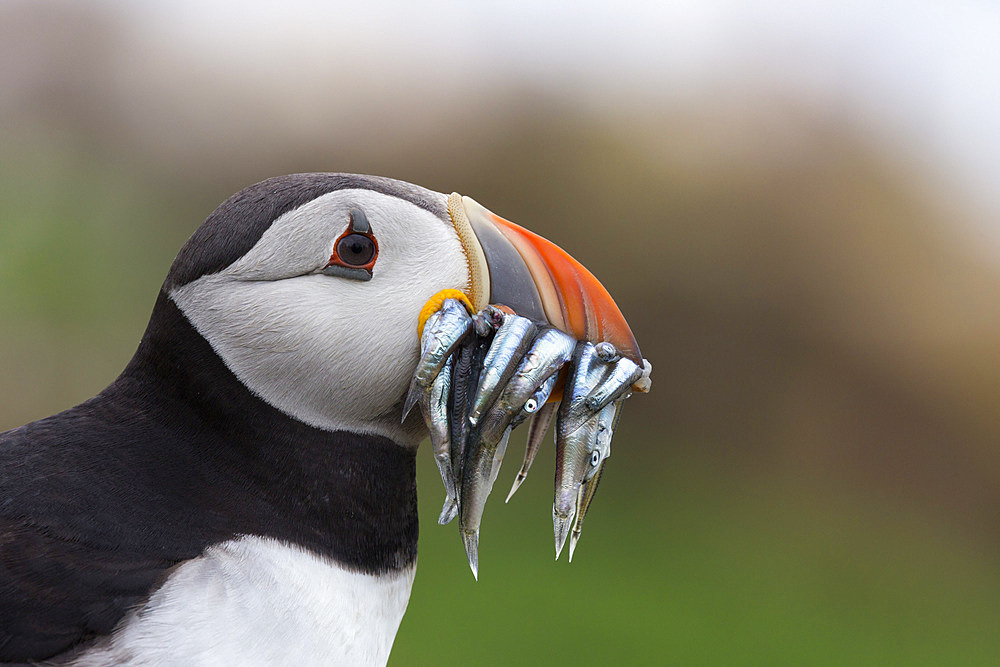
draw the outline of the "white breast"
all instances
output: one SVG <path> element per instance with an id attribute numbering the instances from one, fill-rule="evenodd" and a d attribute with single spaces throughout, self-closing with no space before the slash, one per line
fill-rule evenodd
<path id="1" fill-rule="evenodd" d="M 416 565 L 398 574 L 374 575 L 356 573 L 303 549 L 268 538 L 244 537 L 207 548 L 202 556 L 179 565 L 143 607 L 127 615 L 109 640 L 77 658 L 74 665 L 129 665 L 384 665 L 408 602 Z"/>

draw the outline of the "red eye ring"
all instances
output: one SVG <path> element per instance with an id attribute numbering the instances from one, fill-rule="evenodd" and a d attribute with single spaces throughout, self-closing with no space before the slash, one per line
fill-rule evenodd
<path id="1" fill-rule="evenodd" d="M 371 270 L 377 258 L 378 246 L 377 242 L 372 234 L 364 234 L 349 230 L 337 239 L 330 262 L 352 268 L 361 268 Z"/>
<path id="2" fill-rule="evenodd" d="M 336 239 L 330 259 L 322 273 L 333 275 L 361 280 L 370 280 L 374 266 L 378 257 L 378 243 L 363 211 L 354 207 L 350 213 L 350 223 L 345 231 Z"/>

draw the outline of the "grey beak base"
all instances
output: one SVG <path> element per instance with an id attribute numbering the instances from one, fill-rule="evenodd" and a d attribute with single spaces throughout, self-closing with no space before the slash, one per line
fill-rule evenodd
<path id="1" fill-rule="evenodd" d="M 472 216 L 470 223 L 483 251 L 489 268 L 490 282 L 489 303 L 508 306 L 521 316 L 537 322 L 548 322 L 542 304 L 541 298 L 527 266 L 519 253 L 495 226 Z"/>

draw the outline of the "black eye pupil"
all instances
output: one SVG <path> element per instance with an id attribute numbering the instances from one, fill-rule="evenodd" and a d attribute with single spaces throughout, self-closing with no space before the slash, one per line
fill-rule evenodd
<path id="1" fill-rule="evenodd" d="M 340 259 L 346 264 L 356 266 L 363 266 L 369 263 L 373 257 L 375 252 L 375 245 L 372 239 L 362 234 L 351 234 L 342 238 L 337 245 L 337 253 Z"/>

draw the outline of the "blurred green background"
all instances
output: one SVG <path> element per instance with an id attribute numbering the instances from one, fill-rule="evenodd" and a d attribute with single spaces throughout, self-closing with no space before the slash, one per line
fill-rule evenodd
<path id="1" fill-rule="evenodd" d="M 522 454 L 513 442 L 483 524 L 480 582 L 472 581 L 455 527 L 435 525 L 443 493 L 429 453 L 418 456 L 422 530 L 418 579 L 389 664 L 666 664 L 691 665 L 997 664 L 1000 660 L 1000 322 L 1000 229 L 996 199 L 1000 13 L 981 4 L 900 4 L 900 14 L 853 5 L 771 5 L 760 15 L 735 1 L 667 10 L 643 3 L 424 5 L 378 1 L 368 8 L 300 0 L 279 11 L 262 3 L 83 3 L 2 3 L 0 18 L 0 430 L 70 407 L 107 385 L 129 360 L 175 252 L 210 211 L 231 193 L 266 176 L 299 171 L 374 172 L 465 195 L 562 245 L 596 274 L 615 296 L 654 368 L 652 393 L 630 400 L 573 565 L 552 561 L 550 440 L 525 485 L 508 506 L 502 502 Z"/>

